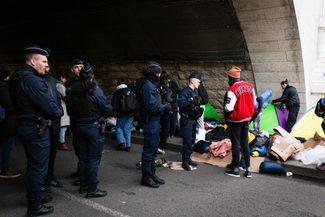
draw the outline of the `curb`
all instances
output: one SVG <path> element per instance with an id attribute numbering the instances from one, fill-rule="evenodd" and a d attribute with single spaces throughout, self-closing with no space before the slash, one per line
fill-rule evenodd
<path id="1" fill-rule="evenodd" d="M 325 181 L 325 172 L 317 170 L 315 166 L 305 165 L 297 161 L 293 160 L 289 160 L 281 164 L 284 168 L 287 172 L 288 171 L 292 172 L 294 176 L 299 176 L 311 179 L 317 181 Z M 181 152 L 182 150 L 182 145 L 178 143 L 167 141 L 166 146 L 166 150 L 174 151 L 175 152 Z M 138 144 L 142 145 L 144 140 L 142 135 L 137 134 L 137 135 L 132 134 L 132 143 Z"/>

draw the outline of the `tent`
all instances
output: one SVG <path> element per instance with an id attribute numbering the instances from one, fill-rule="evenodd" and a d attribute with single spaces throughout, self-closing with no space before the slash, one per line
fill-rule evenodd
<path id="1" fill-rule="evenodd" d="M 272 134 L 274 133 L 273 129 L 280 125 L 279 124 L 279 123 L 275 108 L 273 104 L 268 104 L 266 108 L 262 110 L 262 114 L 260 124 L 260 130 L 266 131 Z M 250 129 L 252 130 L 254 129 L 253 124 L 252 122 L 250 125 Z"/>
<path id="2" fill-rule="evenodd" d="M 321 124 L 323 120 L 322 118 L 316 116 L 314 112 L 315 108 L 311 108 L 313 109 L 308 110 L 296 123 L 293 127 L 291 133 L 292 136 L 297 137 L 302 137 L 306 139 L 312 138 L 316 131 L 321 137 L 325 137 L 325 135 L 322 129 Z"/>
<path id="3" fill-rule="evenodd" d="M 220 117 L 217 112 L 215 108 L 209 103 L 208 102 L 205 106 L 204 114 L 204 118 L 211 118 L 215 119 L 216 122 L 220 122 Z"/>

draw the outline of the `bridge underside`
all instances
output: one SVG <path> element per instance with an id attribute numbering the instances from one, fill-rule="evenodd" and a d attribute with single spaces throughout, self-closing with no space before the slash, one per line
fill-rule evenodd
<path id="1" fill-rule="evenodd" d="M 26 45 L 34 43 L 51 48 L 53 52 L 52 58 L 56 61 L 65 62 L 76 56 L 88 58 L 94 61 L 134 61 L 152 59 L 176 61 L 181 60 L 190 61 L 195 60 L 225 62 L 233 61 L 238 62 L 248 62 L 248 57 L 245 41 L 231 1 L 225 0 L 158 0 L 154 1 L 142 0 L 108 1 L 94 0 L 92 1 L 76 1 L 63 5 L 58 3 L 48 4 L 26 1 L 21 2 L 15 1 L 3 3 L 0 24 L 1 33 L 0 38 L 1 47 L 0 54 L 1 62 L 5 63 L 21 61 L 23 53 L 23 49 Z"/>

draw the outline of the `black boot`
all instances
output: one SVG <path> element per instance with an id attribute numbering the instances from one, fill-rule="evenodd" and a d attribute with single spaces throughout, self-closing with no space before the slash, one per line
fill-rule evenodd
<path id="1" fill-rule="evenodd" d="M 101 197 L 105 197 L 107 195 L 107 191 L 101 190 L 97 188 L 88 188 L 86 196 L 86 198 L 92 198 Z"/>
<path id="2" fill-rule="evenodd" d="M 148 172 L 143 172 L 141 181 L 141 185 L 153 188 L 159 188 L 160 185 L 156 182 L 153 180 L 152 176 L 153 175 Z"/>
<path id="3" fill-rule="evenodd" d="M 192 169 L 190 166 L 188 161 L 183 161 L 182 164 L 182 168 L 187 171 L 191 171 Z"/>
<path id="4" fill-rule="evenodd" d="M 34 207 L 32 208 L 28 208 L 27 213 L 27 217 L 31 217 L 45 215 L 52 213 L 54 210 L 53 206 L 39 205 L 38 206 L 34 208 Z"/>
<path id="5" fill-rule="evenodd" d="M 152 180 L 157 183 L 161 185 L 165 184 L 165 180 L 162 179 L 158 177 L 155 173 L 155 170 L 151 176 Z"/>
<path id="6" fill-rule="evenodd" d="M 190 159 L 188 163 L 190 165 L 196 167 L 198 166 L 198 164 Z"/>
<path id="7" fill-rule="evenodd" d="M 85 185 L 81 186 L 80 187 L 78 192 L 80 193 L 78 194 L 85 194 L 87 192 L 88 186 L 83 186 Z"/>

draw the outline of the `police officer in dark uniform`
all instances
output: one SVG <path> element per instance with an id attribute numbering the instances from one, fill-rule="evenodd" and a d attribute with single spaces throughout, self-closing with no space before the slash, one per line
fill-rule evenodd
<path id="1" fill-rule="evenodd" d="M 13 95 L 16 108 L 18 127 L 18 135 L 24 146 L 27 159 L 27 195 L 28 205 L 27 216 L 35 216 L 44 215 L 53 212 L 53 206 L 47 206 L 43 204 L 50 201 L 41 196 L 41 187 L 44 182 L 48 167 L 50 142 L 49 141 L 49 126 L 52 119 L 60 118 L 63 114 L 62 107 L 59 107 L 56 101 L 50 93 L 48 85 L 45 78 L 46 69 L 48 66 L 48 62 L 47 58 L 49 55 L 48 51 L 35 45 L 33 45 L 26 48 L 26 64 L 14 72 L 10 79 L 10 88 Z"/>
<path id="2" fill-rule="evenodd" d="M 102 127 L 105 126 L 102 120 L 112 114 L 112 106 L 106 98 L 102 90 L 98 87 L 97 82 L 94 82 L 94 72 L 89 63 L 85 63 L 80 73 L 80 80 L 72 84 L 67 100 L 67 107 L 73 115 L 75 127 L 75 134 L 79 150 L 79 170 L 80 186 L 79 193 L 82 194 L 87 192 L 86 196 L 87 198 L 94 197 L 103 197 L 107 195 L 107 192 L 97 188 L 98 183 L 97 174 L 101 158 L 104 142 L 103 130 Z"/>
<path id="3" fill-rule="evenodd" d="M 69 83 L 66 88 L 66 95 L 69 95 L 69 91 L 71 88 L 72 84 L 76 82 L 78 83 L 80 79 L 80 72 L 83 67 L 83 61 L 77 58 L 76 58 L 72 61 L 70 70 L 74 77 L 73 78 Z M 79 160 L 79 148 L 76 139 L 75 132 L 75 128 L 73 116 L 75 116 L 73 114 L 69 114 L 70 118 L 70 122 L 72 133 L 72 143 L 75 154 Z M 76 172 L 74 172 L 70 175 L 72 179 L 73 178 L 77 178 L 77 179 L 74 184 L 77 185 L 81 184 L 80 183 L 80 180 L 78 179 L 79 175 L 79 164 Z"/>
<path id="4" fill-rule="evenodd" d="M 145 78 L 141 80 L 141 84 L 137 84 L 138 88 L 137 93 L 137 97 L 140 109 L 140 119 L 144 134 L 144 143 L 142 155 L 142 174 L 141 185 L 154 188 L 158 188 L 160 185 L 165 183 L 164 180 L 159 178 L 155 173 L 155 159 L 158 146 L 159 142 L 160 132 L 160 117 L 163 112 L 168 112 L 172 109 L 170 104 L 162 104 L 160 95 L 158 90 L 158 86 L 160 81 L 160 75 L 162 71 L 161 67 L 158 63 L 154 62 L 149 62 L 148 66 L 144 71 Z"/>
<path id="5" fill-rule="evenodd" d="M 198 92 L 198 88 L 199 88 L 201 80 L 201 72 L 193 72 L 189 77 L 189 81 L 188 86 L 181 90 L 180 95 L 178 100 L 178 104 L 180 111 L 181 118 L 180 122 L 180 126 L 182 134 L 183 142 L 182 161 L 182 165 L 183 169 L 187 171 L 191 171 L 195 167 L 197 166 L 197 163 L 191 160 L 190 158 L 195 140 L 196 134 L 197 119 L 203 114 L 203 108 L 200 107 L 202 101 L 200 96 Z"/>
<path id="6" fill-rule="evenodd" d="M 54 172 L 54 168 L 58 146 L 58 142 L 60 127 L 60 118 L 56 118 L 58 119 L 53 119 L 50 128 L 49 126 L 50 132 L 50 152 L 49 161 L 48 172 L 45 181 L 44 191 L 46 192 L 50 192 L 50 186 L 57 187 L 63 187 L 63 184 L 55 177 Z M 56 99 L 57 104 L 61 107 L 61 104 L 59 96 L 57 91 L 56 86 L 57 79 L 52 76 L 50 72 L 50 67 L 47 67 L 46 74 L 46 80 L 48 84 L 50 93 L 53 98 Z"/>

